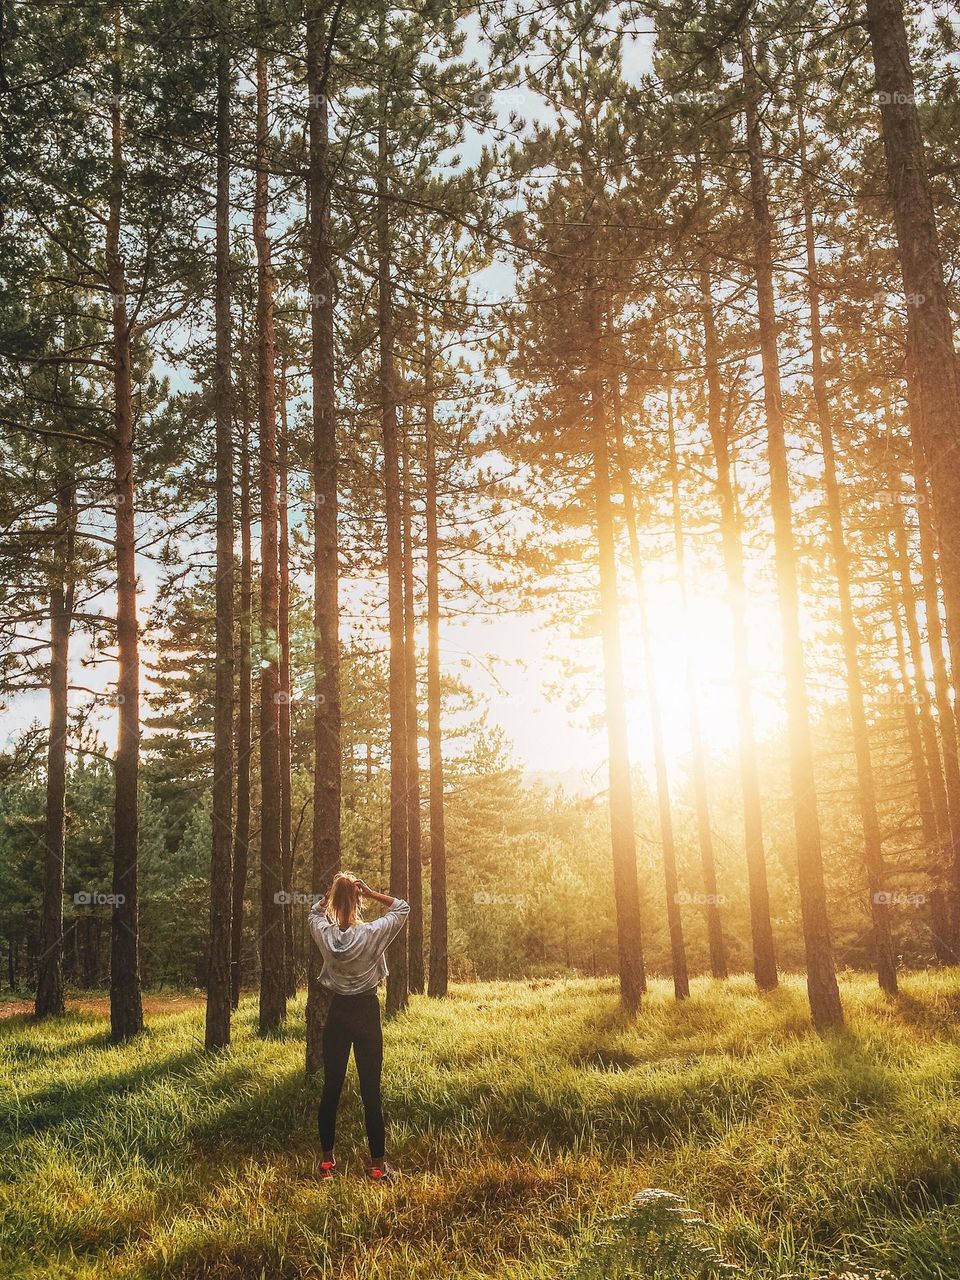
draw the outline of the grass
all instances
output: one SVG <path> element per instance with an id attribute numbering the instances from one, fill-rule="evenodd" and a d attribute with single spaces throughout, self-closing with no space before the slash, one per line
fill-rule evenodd
<path id="1" fill-rule="evenodd" d="M 314 1120 L 318 1085 L 303 1078 L 303 1004 L 297 1000 L 283 1036 L 265 1041 L 256 1037 L 254 1001 L 242 1004 L 231 1050 L 212 1057 L 202 1053 L 202 1008 L 181 1001 L 162 1002 L 148 1018 L 149 1034 L 126 1047 L 108 1045 L 105 1016 L 90 1005 L 54 1025 L 13 1015 L 0 1022 L 0 1275 L 26 1280 L 178 1277 L 187 1280 L 492 1277 L 541 1280 L 589 1274 L 694 1280 L 696 1247 L 663 1248 L 664 1227 L 617 1215 L 644 1188 L 662 1188 L 697 1211 L 668 1218 L 683 1235 L 687 1216 L 721 1256 L 752 1277 L 814 1276 L 885 1269 L 903 1280 L 955 1280 L 960 1274 L 960 972 L 908 975 L 901 997 L 886 1000 L 867 977 L 851 976 L 842 985 L 850 1030 L 824 1039 L 810 1031 L 801 979 L 788 979 L 773 995 L 759 996 L 745 977 L 723 984 L 700 980 L 682 1005 L 658 982 L 636 1020 L 623 1019 L 611 981 L 545 981 L 458 986 L 443 1003 L 416 997 L 408 1013 L 388 1025 L 385 1094 L 391 1151 L 403 1175 L 390 1189 L 365 1183 L 361 1116 L 351 1068 L 337 1151 L 346 1176 L 320 1185 Z M 656 1213 L 671 1212 L 672 1201 L 653 1198 Z M 610 1244 L 626 1232 L 635 1242 L 625 1249 Z"/>

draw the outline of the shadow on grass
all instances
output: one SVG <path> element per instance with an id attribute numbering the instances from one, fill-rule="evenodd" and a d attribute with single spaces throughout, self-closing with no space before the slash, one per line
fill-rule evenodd
<path id="1" fill-rule="evenodd" d="M 99 1073 L 79 1085 L 66 1088 L 62 1085 L 54 1084 L 22 1095 L 24 1104 L 20 1110 L 7 1110 L 0 1118 L 0 1132 L 14 1138 L 41 1133 L 61 1124 L 68 1123 L 117 1098 L 126 1097 L 198 1063 L 203 1054 L 197 1049 L 159 1059 L 150 1059 L 137 1066 L 128 1067 L 121 1071 Z"/>
<path id="2" fill-rule="evenodd" d="M 23 1039 L 18 1043 L 15 1036 L 0 1035 L 0 1051 L 13 1061 L 42 1065 L 53 1060 L 75 1056 L 91 1049 L 107 1049 L 114 1047 L 108 1029 L 102 1028 L 102 1019 L 93 1015 L 68 1015 L 56 1021 L 37 1022 L 32 1015 L 24 1021 L 17 1019 L 19 1033 L 41 1032 L 48 1030 L 54 1034 L 62 1029 L 66 1030 L 80 1023 L 90 1023 L 90 1034 L 58 1043 L 43 1043 L 32 1039 Z"/>
<path id="3" fill-rule="evenodd" d="M 315 1111 L 322 1081 L 308 1079 L 299 1067 L 274 1077 L 257 1087 L 249 1087 L 256 1079 L 254 1072 L 245 1067 L 243 1079 L 238 1081 L 232 1098 L 203 1116 L 188 1128 L 188 1138 L 205 1151 L 219 1142 L 227 1141 L 234 1150 L 247 1153 L 275 1150 L 296 1146 L 306 1133 L 313 1139 L 316 1130 Z"/>
<path id="4" fill-rule="evenodd" d="M 960 991 L 939 994 L 928 999 L 924 999 L 900 989 L 898 994 L 889 998 L 890 1005 L 895 1008 L 900 1020 L 926 1034 L 937 1033 L 956 1044 L 958 1037 L 958 1019 L 960 1015 Z"/>

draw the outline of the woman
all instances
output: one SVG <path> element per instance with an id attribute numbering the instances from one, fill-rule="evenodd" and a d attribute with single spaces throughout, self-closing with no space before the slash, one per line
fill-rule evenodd
<path id="1" fill-rule="evenodd" d="M 385 1134 L 381 1096 L 383 1044 L 377 986 L 387 974 L 386 949 L 404 925 L 410 909 L 406 901 L 370 890 L 363 880 L 343 872 L 335 876 L 329 893 L 312 907 L 309 917 L 310 931 L 324 959 L 319 981 L 334 993 L 323 1032 L 324 1085 L 318 1112 L 319 1135 L 323 1151 L 321 1178 L 333 1178 L 336 1165 L 334 1153 L 336 1114 L 352 1045 L 359 1081 L 371 1159 L 370 1177 L 375 1181 L 389 1180 L 391 1171 L 385 1160 Z M 378 920 L 364 922 L 360 916 L 363 897 L 389 908 Z"/>

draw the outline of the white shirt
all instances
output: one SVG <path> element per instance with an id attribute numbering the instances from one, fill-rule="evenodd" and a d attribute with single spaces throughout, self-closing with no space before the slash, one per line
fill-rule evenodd
<path id="1" fill-rule="evenodd" d="M 321 983 L 337 994 L 352 995 L 375 989 L 388 972 L 385 955 L 386 949 L 405 923 L 410 910 L 409 903 L 397 897 L 384 915 L 374 921 L 358 923 L 345 929 L 327 919 L 324 908 L 318 903 L 311 908 L 308 919 L 311 934 L 322 955 L 323 962 L 320 978 Z"/>

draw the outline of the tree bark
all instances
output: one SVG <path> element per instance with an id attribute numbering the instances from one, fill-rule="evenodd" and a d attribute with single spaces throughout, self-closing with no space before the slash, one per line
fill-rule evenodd
<path id="1" fill-rule="evenodd" d="M 47 765 L 40 945 L 35 1011 L 37 1018 L 64 1014 L 63 938 L 63 912 L 69 668 L 69 646 L 74 597 L 73 559 L 77 514 L 75 483 L 72 473 L 63 471 L 57 481 L 56 559 L 50 597 L 50 711 Z"/>
<path id="2" fill-rule="evenodd" d="M 233 854 L 231 931 L 231 1001 L 233 1009 L 238 1007 L 241 992 L 243 920 L 249 853 L 251 793 L 252 721 L 252 621 L 253 599 L 252 570 L 252 512 L 249 443 L 251 427 L 249 404 L 245 384 L 242 391 L 240 485 L 240 528 L 241 544 L 238 643 L 239 650 L 238 701 L 236 736 L 236 811 Z"/>
<path id="3" fill-rule="evenodd" d="M 390 774 L 390 893 L 406 900 L 409 891 L 408 882 L 406 679 L 404 638 L 402 529 L 395 365 L 388 179 L 387 92 L 381 83 L 376 214 L 377 227 L 380 388 L 381 427 L 383 436 L 389 641 Z M 387 982 L 386 1013 L 395 1015 L 408 1004 L 408 936 L 404 930 L 393 945 Z M 385 40 L 385 24 L 381 21 L 381 37 Z"/>
<path id="4" fill-rule="evenodd" d="M 901 690 L 901 703 L 913 771 L 923 847 L 930 859 L 927 870 L 935 882 L 931 895 L 931 935 L 937 960 L 948 965 L 954 961 L 945 896 L 942 886 L 938 883 L 942 867 L 942 850 L 946 833 L 939 831 L 933 803 L 929 764 L 925 756 L 918 712 L 909 673 L 900 610 L 900 595 L 894 583 L 892 551 L 888 556 L 886 571 L 887 597 L 893 625 L 897 664 Z"/>
<path id="5" fill-rule="evenodd" d="M 827 912 L 803 649 L 800 631 L 799 590 L 780 381 L 777 323 L 773 278 L 773 237 L 759 118 L 759 80 L 753 60 L 752 37 L 747 29 L 741 34 L 745 120 L 749 162 L 760 346 L 775 552 L 783 640 L 791 781 L 797 849 L 799 890 L 807 969 L 807 987 L 813 1022 L 818 1029 L 837 1028 L 844 1024 Z"/>
<path id="6" fill-rule="evenodd" d="M 935 695 L 943 757 L 943 766 L 949 818 L 949 841 L 952 852 L 944 869 L 945 881 L 949 885 L 951 909 L 947 910 L 949 946 L 952 955 L 960 954 L 960 791 L 960 755 L 958 751 L 958 728 L 955 705 L 951 697 L 950 666 L 945 648 L 941 622 L 936 535 L 930 516 L 929 489 L 921 443 L 921 430 L 911 429 L 911 436 L 921 561 L 921 571 L 927 639 L 933 674 Z M 908 392 L 911 422 L 920 411 L 914 390 Z"/>
<path id="7" fill-rule="evenodd" d="M 823 360 L 819 280 L 812 203 L 807 174 L 806 139 L 802 109 L 798 113 L 798 131 L 803 188 L 807 291 L 811 344 L 811 377 L 824 464 L 824 486 L 837 585 L 848 705 L 852 728 L 864 849 L 864 857 L 869 904 L 873 930 L 872 947 L 880 988 L 893 995 L 897 990 L 896 959 L 891 933 L 881 835 L 859 654 L 859 639 L 852 598 L 850 561 L 845 538 L 842 503 L 837 473 L 832 415 Z"/>
<path id="8" fill-rule="evenodd" d="M 908 378 L 913 381 L 918 412 L 911 415 L 911 429 L 918 431 L 933 501 L 933 519 L 939 548 L 949 646 L 955 662 L 960 654 L 960 475 L 956 453 L 960 428 L 960 393 L 952 321 L 945 283 L 934 208 L 927 177 L 924 150 L 901 0 L 866 0 L 867 21 L 875 68 L 882 130 L 907 310 L 908 341 L 912 357 L 908 363 Z"/>
<path id="9" fill-rule="evenodd" d="M 692 646 L 687 645 L 685 669 L 692 753 L 693 788 L 705 899 L 705 912 L 712 977 L 725 980 L 728 972 L 719 901 L 705 757 L 699 708 L 699 692 Z M 688 595 L 682 507 L 671 391 L 668 386 L 668 433 L 670 453 L 671 495 L 675 554 L 685 627 L 689 632 Z"/>
<path id="10" fill-rule="evenodd" d="M 427 655 L 427 711 L 430 772 L 430 860 L 431 906 L 430 959 L 428 996 L 445 997 L 448 990 L 448 927 L 443 759 L 442 744 L 439 571 L 438 496 L 434 378 L 432 340 L 429 317 L 424 316 L 425 468 L 428 651 Z"/>
<path id="11" fill-rule="evenodd" d="M 626 717 L 615 542 L 606 415 L 602 380 L 599 301 L 594 284 L 587 282 L 587 299 L 591 368 L 589 388 L 589 421 L 597 538 L 606 725 L 608 745 L 609 797 L 620 991 L 622 1004 L 627 1012 L 636 1012 L 646 987 L 643 953 L 630 761 Z"/>
<path id="12" fill-rule="evenodd" d="M 750 911 L 754 977 L 759 990 L 773 990 L 779 982 L 770 910 L 768 882 L 763 835 L 762 804 L 752 700 L 752 685 L 743 554 L 727 427 L 723 421 L 718 347 L 710 265 L 705 255 L 699 266 L 701 311 L 704 334 L 704 361 L 706 369 L 708 426 L 715 459 L 722 549 L 732 624 L 739 766 L 744 818 L 744 835 Z M 699 161 L 697 165 L 698 201 L 704 202 Z"/>
<path id="13" fill-rule="evenodd" d="M 106 237 L 106 269 L 112 309 L 112 349 L 114 408 L 113 452 L 116 524 L 115 548 L 117 575 L 117 672 L 118 746 L 115 761 L 114 852 L 112 891 L 110 989 L 111 1037 L 115 1042 L 129 1039 L 143 1031 L 139 960 L 138 898 L 138 813 L 140 667 L 137 604 L 134 457 L 134 419 L 132 377 L 131 327 L 127 311 L 125 270 L 120 238 L 122 213 L 124 164 L 122 119 L 120 106 L 122 45 L 120 7 L 114 12 L 114 54 L 111 117 L 112 177 Z"/>
<path id="14" fill-rule="evenodd" d="M 296 993 L 296 971 L 294 951 L 292 814 L 291 780 L 292 776 L 292 685 L 289 622 L 290 599 L 289 564 L 287 384 L 286 368 L 281 362 L 279 384 L 280 430 L 278 445 L 278 479 L 279 485 L 278 508 L 279 542 L 278 640 L 280 659 L 280 695 L 278 720 L 280 783 L 280 849 L 283 889 L 287 899 L 283 905 L 283 918 L 286 994 L 292 998 Z"/>
<path id="15" fill-rule="evenodd" d="M 257 321 L 261 528 L 261 623 L 260 740 L 261 801 L 260 869 L 260 976 L 259 1033 L 268 1034 L 280 1025 L 286 1014 L 280 830 L 279 710 L 280 706 L 278 558 L 276 354 L 274 319 L 274 280 L 267 224 L 269 195 L 267 145 L 269 133 L 267 56 L 261 49 L 257 54 L 257 153 L 253 229 L 258 264 Z"/>
<path id="16" fill-rule="evenodd" d="M 416 629 L 414 590 L 414 551 L 412 531 L 412 513 L 409 442 L 404 434 L 402 456 L 402 516 L 404 555 L 404 640 L 406 691 L 405 721 L 406 725 L 407 763 L 408 896 L 411 908 L 408 926 L 409 987 L 410 993 L 423 993 L 425 984 L 423 944 L 422 839 L 419 755 L 419 714 L 417 680 Z"/>
<path id="17" fill-rule="evenodd" d="M 689 982 L 682 923 L 669 783 L 660 706 L 657 687 L 655 661 L 650 631 L 643 570 L 635 511 L 632 481 L 623 436 L 619 389 L 614 378 L 614 435 L 634 577 L 637 594 L 654 760 L 667 916 L 671 947 L 671 965 L 676 999 L 689 997 Z"/>
<path id="18" fill-rule="evenodd" d="M 231 364 L 232 356 L 230 259 L 230 106 L 232 78 L 226 31 L 220 33 L 217 80 L 217 152 L 214 412 L 215 416 L 216 536 L 215 634 L 216 654 L 209 937 L 205 1046 L 208 1051 L 221 1048 L 230 1042 L 233 799 L 234 597 L 233 440 Z"/>
<path id="19" fill-rule="evenodd" d="M 924 752 L 923 740 L 908 668 L 900 609 L 901 597 L 895 586 L 891 556 L 887 566 L 887 595 L 893 626 L 898 671 L 901 688 L 901 705 L 913 769 L 923 841 L 926 851 L 939 860 L 942 839 L 933 802 L 929 768 Z"/>
<path id="20" fill-rule="evenodd" d="M 314 773 L 311 890 L 320 896 L 340 868 L 341 740 L 339 616 L 339 569 L 334 321 L 334 280 L 330 234 L 329 129 L 327 88 L 333 32 L 328 32 L 325 3 L 311 0 L 306 17 L 306 40 L 308 91 L 307 259 L 311 309 L 311 352 L 313 447 L 314 605 Z M 322 1063 L 321 1040 L 329 998 L 319 982 L 319 952 L 311 946 L 308 973 L 306 1064 L 308 1072 L 318 1072 Z"/>
<path id="21" fill-rule="evenodd" d="M 934 812 L 943 850 L 949 849 L 951 827 L 948 801 L 941 761 L 940 748 L 923 658 L 921 639 L 916 609 L 916 592 L 911 571 L 907 536 L 902 507 L 898 504 L 894 530 L 894 553 L 910 663 L 912 667 L 912 682 L 919 725 L 928 766 Z M 949 877 L 949 860 L 946 865 Z"/>

